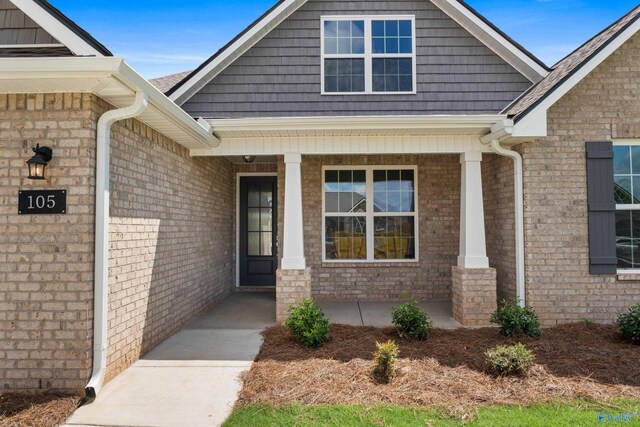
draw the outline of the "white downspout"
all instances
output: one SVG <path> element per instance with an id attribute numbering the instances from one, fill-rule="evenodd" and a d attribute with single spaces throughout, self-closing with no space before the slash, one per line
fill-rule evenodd
<path id="1" fill-rule="evenodd" d="M 108 337 L 107 332 L 108 294 L 109 212 L 110 132 L 112 124 L 120 120 L 135 117 L 142 113 L 148 106 L 148 96 L 143 92 L 137 92 L 132 106 L 108 111 L 99 118 L 97 125 L 96 165 L 96 199 L 95 222 L 95 261 L 94 284 L 94 325 L 93 348 L 93 365 L 92 376 L 85 389 L 86 397 L 92 399 L 96 397 L 102 386 L 106 369 Z"/>
<path id="2" fill-rule="evenodd" d="M 515 235 L 516 257 L 516 297 L 520 306 L 526 306 L 525 277 L 524 234 L 523 197 L 523 186 L 522 157 L 518 152 L 502 147 L 498 138 L 491 140 L 491 146 L 494 152 L 501 156 L 510 157 L 514 163 L 514 191 L 515 213 Z"/>

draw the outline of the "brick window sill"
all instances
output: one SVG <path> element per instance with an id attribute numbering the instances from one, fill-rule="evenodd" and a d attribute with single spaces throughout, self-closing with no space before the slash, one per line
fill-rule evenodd
<path id="1" fill-rule="evenodd" d="M 324 268 L 420 268 L 420 261 L 408 261 L 406 262 L 363 262 L 359 263 L 345 262 L 322 262 L 321 267 Z"/>
<path id="2" fill-rule="evenodd" d="M 618 273 L 616 276 L 616 280 L 619 281 L 640 281 L 640 273 L 639 273 L 633 272 L 635 273 Z"/>

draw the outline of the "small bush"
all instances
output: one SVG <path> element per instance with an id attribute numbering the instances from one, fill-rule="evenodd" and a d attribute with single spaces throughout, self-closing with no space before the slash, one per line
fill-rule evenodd
<path id="1" fill-rule="evenodd" d="M 392 340 L 388 340 L 387 342 L 383 343 L 376 342 L 376 350 L 373 354 L 374 365 L 373 368 L 373 373 L 385 382 L 389 382 L 395 375 L 396 371 L 396 365 L 400 351 L 398 345 Z"/>
<path id="2" fill-rule="evenodd" d="M 631 307 L 627 312 L 620 315 L 616 322 L 616 326 L 619 330 L 624 338 L 629 341 L 638 345 L 640 345 L 640 302 Z"/>
<path id="3" fill-rule="evenodd" d="M 500 334 L 507 336 L 515 336 L 521 334 L 527 335 L 533 337 L 537 337 L 541 335 L 541 327 L 536 314 L 532 308 L 528 307 L 520 307 L 517 301 L 513 300 L 509 301 L 503 301 L 496 311 L 493 312 L 490 319 L 491 323 L 499 325 Z"/>
<path id="4" fill-rule="evenodd" d="M 500 375 L 517 375 L 526 373 L 533 363 L 534 355 L 532 351 L 528 349 L 525 345 L 518 343 L 518 344 L 507 346 L 497 346 L 485 352 L 487 366 L 493 372 Z"/>
<path id="5" fill-rule="evenodd" d="M 426 338 L 428 334 L 432 329 L 433 325 L 426 312 L 425 312 L 419 308 L 418 302 L 415 298 L 411 298 L 409 302 L 403 304 L 398 307 L 392 309 L 392 321 L 398 330 L 398 334 L 401 338 L 408 337 L 422 340 Z"/>
<path id="6" fill-rule="evenodd" d="M 300 342 L 303 345 L 307 347 L 316 347 L 321 345 L 327 341 L 330 327 L 329 321 L 320 308 L 310 299 L 306 299 L 297 304 L 289 308 L 289 316 L 284 325 Z"/>

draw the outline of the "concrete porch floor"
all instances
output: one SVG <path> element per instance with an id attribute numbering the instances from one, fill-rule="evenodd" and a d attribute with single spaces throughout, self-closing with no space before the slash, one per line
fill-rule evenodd
<path id="1" fill-rule="evenodd" d="M 380 327 L 392 325 L 391 313 L 391 309 L 400 305 L 403 302 L 397 302 L 385 301 L 381 302 L 371 301 L 349 301 L 345 302 L 322 302 L 318 304 L 323 310 L 331 322 L 335 323 L 362 326 L 375 326 Z M 451 305 L 451 301 L 432 301 L 430 302 L 421 302 L 420 307 L 428 313 L 436 328 L 449 329 L 454 329 L 462 326 L 453 318 Z"/>

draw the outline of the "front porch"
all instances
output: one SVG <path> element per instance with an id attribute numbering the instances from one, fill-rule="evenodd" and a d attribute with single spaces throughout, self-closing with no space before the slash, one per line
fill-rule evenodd
<path id="1" fill-rule="evenodd" d="M 513 198 L 509 180 L 511 160 L 497 155 L 479 138 L 489 130 L 485 122 L 461 128 L 438 129 L 439 135 L 423 123 L 413 125 L 426 127 L 388 130 L 386 137 L 371 123 L 357 130 L 279 129 L 272 124 L 262 129 L 238 127 L 234 120 L 235 128 L 223 121 L 212 121 L 222 141 L 220 147 L 200 155 L 216 155 L 236 159 L 236 176 L 272 176 L 276 184 L 268 193 L 266 205 L 262 202 L 250 208 L 251 212 L 274 212 L 265 229 L 264 216 L 245 231 L 241 225 L 252 213 L 240 209 L 236 242 L 239 289 L 251 284 L 242 279 L 244 269 L 250 270 L 242 254 L 251 238 L 243 233 L 260 234 L 260 253 L 273 267 L 253 270 L 273 274 L 271 286 L 275 285 L 277 322 L 285 321 L 290 306 L 304 298 L 312 298 L 323 304 L 347 303 L 359 310 L 345 315 L 347 319 L 362 317 L 361 304 L 403 301 L 409 296 L 428 302 L 444 302 L 459 324 L 466 326 L 486 326 L 491 312 L 496 308 L 498 297 L 509 297 L 516 268 L 513 239 Z M 495 266 L 505 272 L 501 292 Z M 239 190 L 236 206 L 246 205 Z M 490 266 L 488 252 L 494 258 Z M 491 179 L 482 177 L 487 171 Z"/>

